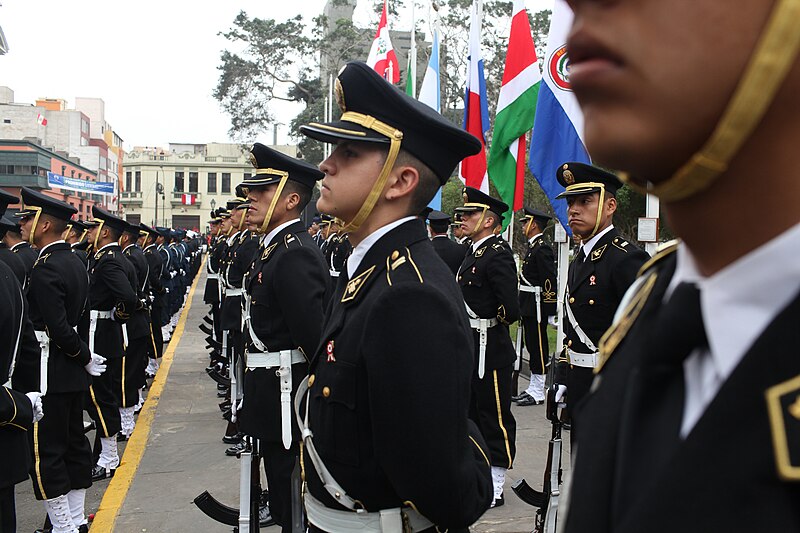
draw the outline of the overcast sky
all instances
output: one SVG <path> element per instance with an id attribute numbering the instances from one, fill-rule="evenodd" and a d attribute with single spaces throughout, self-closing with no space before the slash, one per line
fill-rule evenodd
<path id="1" fill-rule="evenodd" d="M 137 146 L 166 146 L 169 142 L 191 143 L 228 142 L 229 120 L 212 96 L 218 75 L 219 56 L 227 41 L 216 33 L 228 29 L 239 11 L 243 10 L 253 17 L 284 20 L 301 12 L 307 21 L 321 12 L 326 0 L 303 0 L 292 2 L 273 0 L 247 0 L 208 2 L 184 0 L 140 0 L 136 2 L 111 2 L 95 0 L 0 0 L 0 25 L 9 44 L 9 53 L 0 57 L 0 85 L 14 89 L 16 102 L 33 103 L 39 97 L 64 98 L 72 109 L 76 97 L 100 97 L 106 102 L 106 119 L 123 139 L 127 150 Z M 356 24 L 369 20 L 369 1 L 361 0 L 355 14 Z M 531 12 L 552 8 L 553 0 L 525 0 Z M 389 24 L 394 30 L 410 29 L 411 21 L 409 14 Z M 290 105 L 279 112 L 278 121 L 288 122 L 298 110 Z M 418 9 L 428 13 L 427 1 L 417 0 Z M 277 141 L 289 142 L 283 125 Z M 271 144 L 271 135 L 256 140 Z"/>

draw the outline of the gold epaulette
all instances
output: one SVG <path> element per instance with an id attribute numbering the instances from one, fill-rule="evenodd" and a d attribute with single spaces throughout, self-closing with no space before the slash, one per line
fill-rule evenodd
<path id="1" fill-rule="evenodd" d="M 392 284 L 392 273 L 404 266 L 413 268 L 413 271 L 420 283 L 425 283 L 418 267 L 414 261 L 409 249 L 407 247 L 400 250 L 394 250 L 386 259 L 386 270 L 387 282 L 390 287 Z"/>
<path id="2" fill-rule="evenodd" d="M 669 241 L 658 247 L 656 254 L 641 267 L 638 272 L 637 277 L 641 276 L 656 265 L 676 251 L 680 240 L 676 238 L 675 240 Z"/>

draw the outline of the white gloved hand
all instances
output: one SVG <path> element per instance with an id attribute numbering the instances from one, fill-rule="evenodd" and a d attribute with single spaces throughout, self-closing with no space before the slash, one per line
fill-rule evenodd
<path id="1" fill-rule="evenodd" d="M 562 385 L 558 384 L 558 389 L 555 395 L 555 400 L 560 408 L 566 407 L 565 398 L 567 393 L 567 389 L 566 385 Z"/>
<path id="2" fill-rule="evenodd" d="M 558 326 L 558 321 L 556 316 L 552 315 L 548 317 L 548 324 L 553 327 L 557 328 Z"/>
<path id="3" fill-rule="evenodd" d="M 238 401 L 237 408 L 237 412 L 240 412 L 243 406 L 244 401 L 244 397 L 243 397 Z"/>
<path id="4" fill-rule="evenodd" d="M 32 406 L 33 412 L 33 423 L 37 423 L 42 419 L 44 415 L 42 403 L 42 393 L 33 391 L 35 392 L 27 392 L 26 395 L 30 401 Z"/>
<path id="5" fill-rule="evenodd" d="M 91 361 L 84 367 L 87 372 L 91 375 L 96 377 L 101 375 L 106 371 L 107 365 L 105 364 L 106 358 L 97 354 L 91 353 Z"/>

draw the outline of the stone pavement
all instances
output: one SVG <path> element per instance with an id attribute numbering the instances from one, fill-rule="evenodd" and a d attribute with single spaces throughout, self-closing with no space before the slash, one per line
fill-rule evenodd
<path id="1" fill-rule="evenodd" d="M 141 461 L 119 510 L 113 529 L 115 533 L 229 532 L 231 528 L 215 522 L 203 514 L 191 501 L 205 489 L 224 503 L 238 508 L 239 459 L 224 456 L 225 445 L 221 440 L 225 426 L 217 406 L 216 385 L 204 372 L 208 360 L 203 333 L 197 329 L 208 309 L 202 301 L 205 274 L 203 268 L 187 318 L 184 332 L 178 343 L 163 391 L 160 396 L 151 429 Z M 535 509 L 521 502 L 509 488 L 514 480 L 524 476 L 535 489 L 541 486 L 551 429 L 544 417 L 544 406 L 516 407 L 512 409 L 517 421 L 517 455 L 514 469 L 509 472 L 504 506 L 487 512 L 471 530 L 477 533 L 529 533 L 532 529 Z M 31 484 L 27 482 L 17 485 L 18 531 L 28 533 L 41 525 L 44 513 L 41 503 L 33 500 Z M 87 494 L 87 513 L 95 512 L 109 481 L 96 482 Z M 566 454 L 563 460 L 565 470 L 570 461 Z M 520 377 L 520 387 L 527 385 L 527 379 Z M 262 531 L 277 532 L 280 528 L 272 527 Z M 97 533 L 102 530 L 97 527 L 91 529 Z M 102 523 L 110 523 L 106 515 Z M 123 462 L 132 459 L 123 456 Z"/>

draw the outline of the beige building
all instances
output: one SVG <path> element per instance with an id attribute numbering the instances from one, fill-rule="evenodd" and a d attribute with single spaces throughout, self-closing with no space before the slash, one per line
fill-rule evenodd
<path id="1" fill-rule="evenodd" d="M 223 143 L 197 144 L 170 143 L 169 148 L 137 147 L 126 154 L 121 202 L 125 217 L 129 222 L 205 231 L 207 227 L 211 210 L 225 204 L 234 194 L 235 187 L 254 172 L 249 156 L 249 146 Z M 296 146 L 281 145 L 274 148 L 291 156 L 296 156 Z"/>

